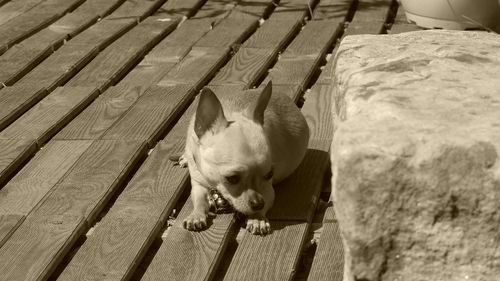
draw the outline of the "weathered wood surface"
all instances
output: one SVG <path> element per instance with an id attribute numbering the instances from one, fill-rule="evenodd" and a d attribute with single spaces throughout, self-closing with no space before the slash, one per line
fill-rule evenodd
<path id="1" fill-rule="evenodd" d="M 78 7 L 72 12 L 67 14 L 55 22 L 5 52 L 0 58 L 0 63 L 2 67 L 0 70 L 0 82 L 9 85 L 13 84 L 62 45 L 64 40 L 69 40 L 93 24 L 101 17 L 106 15 L 118 6 L 123 0 L 104 1 L 96 0 L 88 0 Z"/>
<path id="2" fill-rule="evenodd" d="M 397 0 L 361 0 L 357 2 L 354 17 L 348 26 L 343 36 L 359 34 L 379 34 L 386 33 L 387 29 L 387 21 L 392 19 L 394 16 L 395 9 L 397 9 Z"/>
<path id="3" fill-rule="evenodd" d="M 0 46 L 3 45 L 10 47 L 28 37 L 61 17 L 67 12 L 73 9 L 85 0 L 45 0 L 31 9 L 11 19 L 0 26 Z"/>
<path id="4" fill-rule="evenodd" d="M 59 14 L 58 20 L 14 45 L 0 44 L 1 60 L 6 66 L 0 80 L 11 86 L 0 89 L 0 258 L 1 280 L 291 280 L 301 268 L 302 247 L 310 232 L 310 225 L 328 168 L 328 152 L 334 125 L 331 118 L 331 62 L 321 67 L 342 31 L 344 19 L 352 17 L 351 0 L 304 1 L 300 0 L 284 0 L 276 5 L 270 0 L 202 0 L 112 1 L 88 0 L 78 2 L 79 6 L 68 14 Z M 173 165 L 169 158 L 183 152 L 186 127 L 195 108 L 193 99 L 203 86 L 209 86 L 219 95 L 237 99 L 241 89 L 256 87 L 271 79 L 274 83 L 273 91 L 282 93 L 299 102 L 305 92 L 302 110 L 311 130 L 311 140 L 306 158 L 295 174 L 278 186 L 275 205 L 268 215 L 275 232 L 265 237 L 257 237 L 240 230 L 241 223 L 230 214 L 216 216 L 208 230 L 194 233 L 183 230 L 181 223 L 192 207 L 183 194 L 189 187 L 188 170 Z M 341 275 L 342 254 L 334 217 L 327 211 L 309 279 L 331 280 Z M 12 0 L 0 7 L 0 14 L 9 14 L 14 19 L 30 11 L 20 9 L 19 3 L 34 4 L 36 0 Z M 173 209 L 181 210 L 173 225 L 169 225 Z M 311 8 L 314 18 L 307 21 Z M 386 17 L 381 24 L 388 27 Z"/>
<path id="5" fill-rule="evenodd" d="M 402 6 L 400 4 L 397 9 L 397 13 L 393 23 L 391 25 L 390 29 L 387 33 L 394 34 L 408 32 L 422 30 L 422 28 L 419 28 L 416 24 L 412 23 L 409 23 L 406 17 L 405 12 Z"/>

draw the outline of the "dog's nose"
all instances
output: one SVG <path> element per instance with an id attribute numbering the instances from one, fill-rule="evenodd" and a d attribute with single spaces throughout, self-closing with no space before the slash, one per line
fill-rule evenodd
<path id="1" fill-rule="evenodd" d="M 258 211 L 264 208 L 265 203 L 262 197 L 262 196 L 259 195 L 249 200 L 250 206 L 253 211 Z"/>

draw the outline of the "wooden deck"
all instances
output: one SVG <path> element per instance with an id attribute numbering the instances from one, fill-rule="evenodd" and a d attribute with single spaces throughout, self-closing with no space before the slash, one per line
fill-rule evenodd
<path id="1" fill-rule="evenodd" d="M 167 0 L 0 0 L 0 280 L 342 280 L 343 254 L 339 232 L 329 197 L 329 151 L 333 130 L 330 105 L 332 60 L 328 60 L 342 36 L 353 34 L 403 32 L 417 29 L 406 23 L 394 0 L 325 0 L 308 2 L 303 0 Z M 311 129 L 309 151 L 296 173 L 278 187 L 276 202 L 269 215 L 274 232 L 265 237 L 251 235 L 241 228 L 241 222 L 231 214 L 217 215 L 208 231 L 188 232 L 179 224 L 190 211 L 188 172 L 169 161 L 169 155 L 182 153 L 187 122 L 193 111 L 192 100 L 202 87 L 210 86 L 223 95 L 230 95 L 232 90 L 256 87 L 271 78 L 275 91 L 283 92 L 298 103 Z"/>

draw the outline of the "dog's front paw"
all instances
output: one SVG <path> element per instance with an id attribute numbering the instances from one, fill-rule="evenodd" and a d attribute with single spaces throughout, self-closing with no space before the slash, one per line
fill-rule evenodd
<path id="1" fill-rule="evenodd" d="M 260 215 L 255 215 L 257 216 L 249 216 L 247 219 L 246 229 L 251 233 L 257 235 L 265 235 L 271 233 L 271 229 L 269 221 L 265 217 Z"/>
<path id="2" fill-rule="evenodd" d="M 206 228 L 208 224 L 207 223 L 208 214 L 203 213 L 199 212 L 192 212 L 183 222 L 183 227 L 188 230 L 193 231 L 198 231 L 202 230 Z"/>

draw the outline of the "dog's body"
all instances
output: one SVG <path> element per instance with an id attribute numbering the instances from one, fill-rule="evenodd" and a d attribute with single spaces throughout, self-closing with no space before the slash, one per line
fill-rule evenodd
<path id="1" fill-rule="evenodd" d="M 180 161 L 188 164 L 192 186 L 191 196 L 195 209 L 184 222 L 184 227 L 190 230 L 200 230 L 206 227 L 206 222 L 209 209 L 208 195 L 210 189 L 217 189 L 233 206 L 238 211 L 248 216 L 247 228 L 251 233 L 266 234 L 271 230 L 265 215 L 274 202 L 274 190 L 272 184 L 279 182 L 291 174 L 301 162 L 305 154 L 309 137 L 309 130 L 304 118 L 297 107 L 288 97 L 278 94 L 271 95 L 272 87 L 269 82 L 264 89 L 247 90 L 234 97 L 219 99 L 209 88 L 204 88 L 198 100 L 198 107 L 188 129 L 185 152 Z"/>

